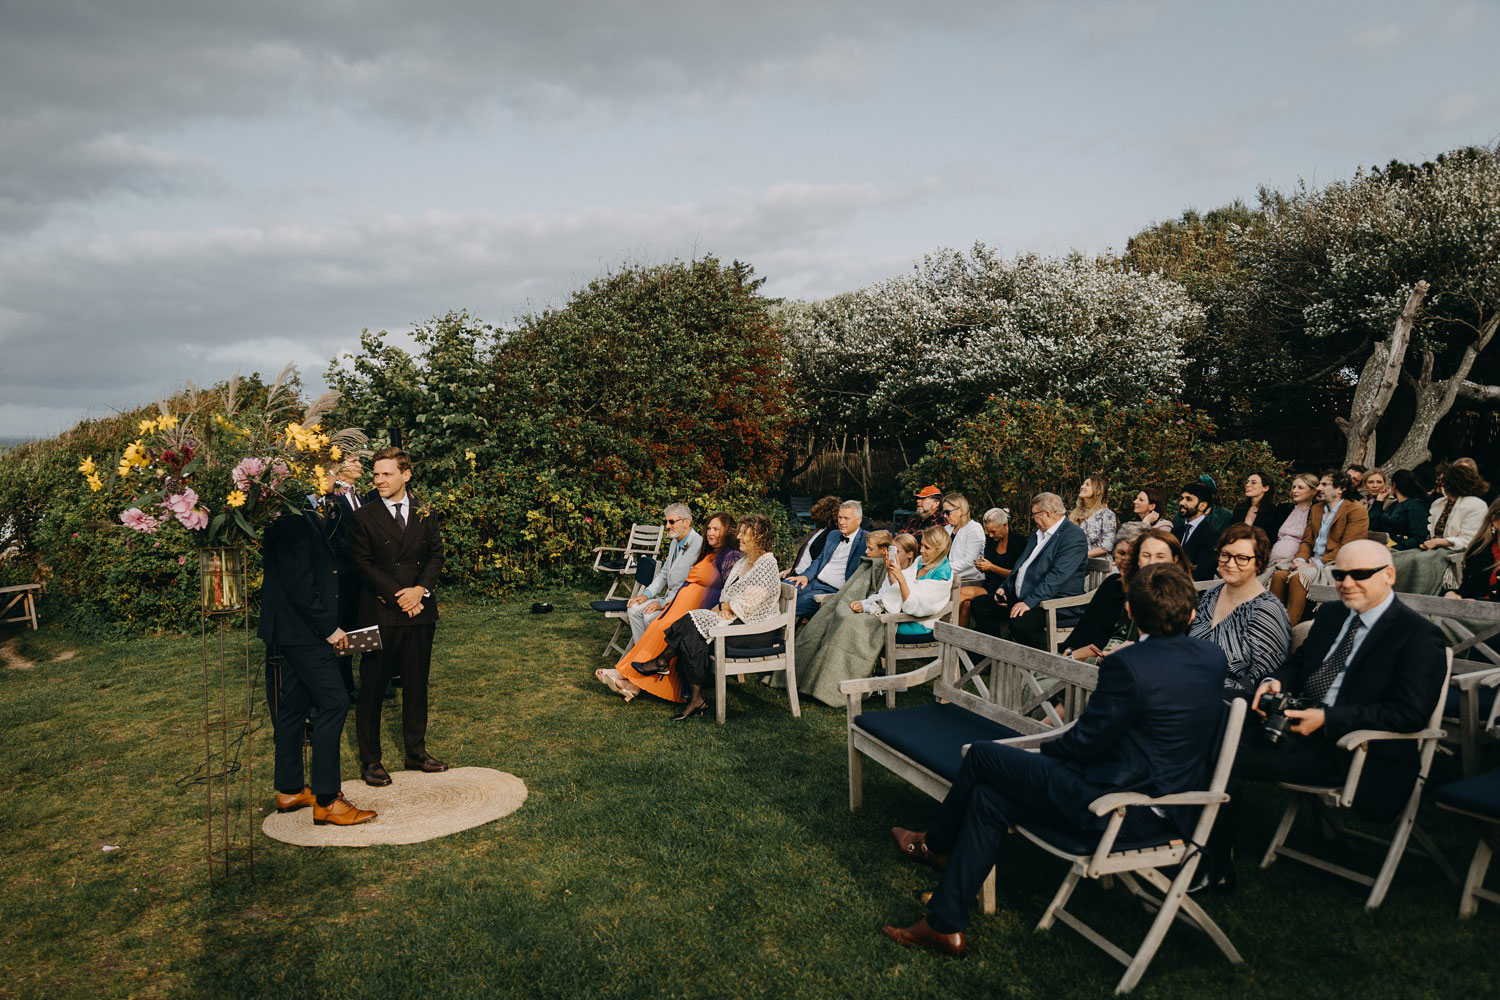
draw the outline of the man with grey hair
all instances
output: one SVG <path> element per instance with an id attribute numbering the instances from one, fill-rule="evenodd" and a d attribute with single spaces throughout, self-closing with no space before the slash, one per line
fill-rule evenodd
<path id="1" fill-rule="evenodd" d="M 865 554 L 867 533 L 862 529 L 863 516 L 862 505 L 859 501 L 847 500 L 841 504 L 837 518 L 839 537 L 827 540 L 818 558 L 809 566 L 804 575 L 788 577 L 786 581 L 798 588 L 797 617 L 810 618 L 817 610 L 816 596 L 836 593 L 859 565 Z"/>
<path id="2" fill-rule="evenodd" d="M 690 509 L 683 503 L 674 503 L 664 509 L 664 522 L 669 542 L 667 554 L 658 567 L 657 572 L 650 585 L 627 602 L 627 616 L 632 632 L 633 642 L 639 642 L 648 626 L 674 598 L 686 579 L 691 568 L 701 554 L 703 541 L 700 535 L 692 529 L 692 517 Z"/>
<path id="3" fill-rule="evenodd" d="M 1036 528 L 1018 558 L 1015 571 L 1003 583 L 1009 609 L 1009 630 L 1011 640 L 1036 648 L 1046 648 L 1046 614 L 1040 602 L 1054 598 L 1076 596 L 1083 593 L 1088 560 L 1088 540 L 1082 529 L 1065 516 L 1066 508 L 1060 496 L 1050 492 L 1036 494 L 1030 505 L 1030 516 Z M 1063 610 L 1058 613 L 1059 625 L 1073 626 L 1084 610 L 1082 606 Z"/>

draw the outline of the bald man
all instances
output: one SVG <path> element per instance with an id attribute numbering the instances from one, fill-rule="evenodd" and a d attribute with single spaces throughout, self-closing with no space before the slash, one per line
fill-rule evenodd
<path id="1" fill-rule="evenodd" d="M 1425 726 L 1442 692 L 1446 664 L 1443 637 L 1434 625 L 1399 601 L 1394 590 L 1395 572 L 1387 546 L 1360 539 L 1339 548 L 1332 573 L 1341 603 L 1323 605 L 1304 644 L 1256 690 L 1233 770 L 1234 779 L 1334 786 L 1344 783 L 1352 754 L 1336 747 L 1337 740 L 1353 730 L 1418 731 Z M 1372 744 L 1355 796 L 1355 811 L 1366 819 L 1389 819 L 1399 811 L 1411 792 L 1418 766 L 1417 747 L 1412 740 Z M 1225 890 L 1233 886 L 1232 845 L 1241 796 L 1237 784 L 1230 789 L 1231 801 L 1221 813 L 1210 841 L 1205 882 Z M 1265 717 L 1258 707 L 1262 694 L 1284 691 L 1311 704 L 1311 708 L 1286 710 L 1292 730 L 1274 745 L 1261 735 Z"/>

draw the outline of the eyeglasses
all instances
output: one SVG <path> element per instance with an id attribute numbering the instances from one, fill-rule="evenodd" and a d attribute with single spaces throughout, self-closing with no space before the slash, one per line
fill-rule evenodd
<path id="1" fill-rule="evenodd" d="M 1239 567 L 1244 567 L 1250 565 L 1254 560 L 1254 555 L 1237 554 L 1225 552 L 1218 553 L 1218 564 L 1223 565 L 1231 563 Z"/>
<path id="2" fill-rule="evenodd" d="M 1357 581 L 1365 581 L 1381 571 L 1386 567 L 1374 567 L 1348 570 L 1334 569 L 1330 572 L 1336 582 L 1342 582 L 1345 578 L 1350 577 Z"/>

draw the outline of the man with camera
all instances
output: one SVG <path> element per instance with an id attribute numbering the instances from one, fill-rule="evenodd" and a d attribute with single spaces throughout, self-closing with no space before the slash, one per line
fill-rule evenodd
<path id="1" fill-rule="evenodd" d="M 1280 668 L 1260 684 L 1250 705 L 1258 715 L 1249 718 L 1235 761 L 1233 779 L 1339 786 L 1347 776 L 1351 753 L 1337 748 L 1337 739 L 1358 729 L 1412 732 L 1424 727 L 1441 692 L 1446 666 L 1443 638 L 1435 626 L 1400 602 L 1394 591 L 1395 573 L 1388 547 L 1372 541 L 1357 539 L 1340 547 L 1332 573 L 1342 603 L 1321 607 L 1305 642 Z M 1412 740 L 1373 743 L 1356 791 L 1355 812 L 1365 819 L 1380 820 L 1392 818 L 1410 794 L 1418 766 L 1417 746 Z M 1242 797 L 1236 783 L 1211 835 L 1203 884 L 1226 890 L 1233 888 L 1232 854 L 1235 827 Z"/>

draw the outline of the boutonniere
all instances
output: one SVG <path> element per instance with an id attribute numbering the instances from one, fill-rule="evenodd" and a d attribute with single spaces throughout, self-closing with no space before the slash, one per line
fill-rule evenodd
<path id="1" fill-rule="evenodd" d="M 432 514 L 431 504 L 422 500 L 413 494 L 412 497 L 414 516 L 419 519 L 423 519 L 430 518 Z M 420 507 L 415 505 L 420 502 Z"/>

